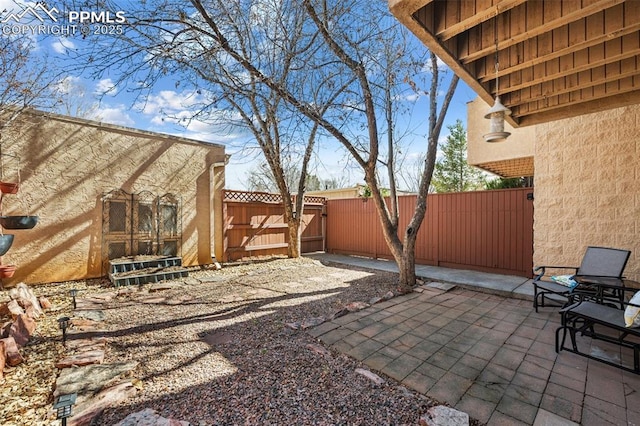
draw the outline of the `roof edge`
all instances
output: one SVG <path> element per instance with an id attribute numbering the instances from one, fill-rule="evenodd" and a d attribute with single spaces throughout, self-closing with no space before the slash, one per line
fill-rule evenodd
<path id="1" fill-rule="evenodd" d="M 69 123 L 73 123 L 119 133 L 165 139 L 169 139 L 184 143 L 210 146 L 208 147 L 225 149 L 225 145 L 216 143 L 197 140 L 175 135 L 145 130 L 98 121 L 78 117 L 68 116 L 51 112 L 27 108 L 20 113 Z"/>

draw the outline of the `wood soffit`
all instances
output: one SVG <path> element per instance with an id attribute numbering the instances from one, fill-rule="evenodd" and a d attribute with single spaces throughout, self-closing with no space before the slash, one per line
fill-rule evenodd
<path id="1" fill-rule="evenodd" d="M 499 64 L 497 76 L 499 93 L 502 103 L 513 111 L 509 120 L 513 126 L 525 126 L 622 106 L 640 103 L 640 0 L 389 0 L 391 12 L 490 105 L 496 94 L 496 56 Z"/>
<path id="2" fill-rule="evenodd" d="M 534 176 L 534 162 L 533 157 L 525 157 L 521 158 L 489 162 L 478 164 L 474 164 L 474 166 L 492 173 L 504 178 L 509 178 L 527 176 Z"/>

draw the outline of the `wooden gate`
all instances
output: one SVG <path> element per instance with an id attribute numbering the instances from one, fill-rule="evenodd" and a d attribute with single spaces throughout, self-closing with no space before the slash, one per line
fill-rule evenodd
<path id="1" fill-rule="evenodd" d="M 279 255 L 286 255 L 288 246 L 288 226 L 284 219 L 284 209 L 281 196 L 277 194 L 224 190 L 224 261 L 228 261 L 251 257 Z M 325 230 L 324 217 L 325 199 L 321 197 L 305 197 L 305 203 L 302 221 L 301 252 L 305 253 L 324 250 Z"/>

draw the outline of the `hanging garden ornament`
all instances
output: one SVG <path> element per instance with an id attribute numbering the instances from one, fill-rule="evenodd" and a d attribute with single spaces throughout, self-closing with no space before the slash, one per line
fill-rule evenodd
<path id="1" fill-rule="evenodd" d="M 511 114 L 511 110 L 502 104 L 499 96 L 496 96 L 494 105 L 483 118 L 490 119 L 490 133 L 483 135 L 486 142 L 501 142 L 506 140 L 510 133 L 504 131 L 504 125 L 505 117 Z"/>

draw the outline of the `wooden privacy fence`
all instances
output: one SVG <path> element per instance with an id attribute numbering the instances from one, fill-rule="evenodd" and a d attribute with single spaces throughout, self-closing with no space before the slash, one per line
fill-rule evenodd
<path id="1" fill-rule="evenodd" d="M 225 262 L 249 257 L 275 255 L 286 255 L 288 244 L 288 226 L 284 219 L 284 209 L 281 196 L 277 194 L 225 190 L 223 210 L 224 220 L 224 244 Z M 305 205 L 302 220 L 301 252 L 305 253 L 324 250 L 324 218 L 323 213 L 325 202 L 324 197 L 305 197 Z"/>
<path id="2" fill-rule="evenodd" d="M 533 262 L 533 188 L 512 189 L 429 195 L 427 214 L 417 236 L 416 253 L 416 263 L 474 270 L 531 277 Z M 373 200 L 361 199 L 327 200 L 326 251 L 334 253 L 349 254 L 377 258 L 393 258 L 384 240 L 380 223 Z M 400 218 L 400 233 L 404 231 L 415 207 L 416 196 L 403 196 L 399 198 Z"/>

